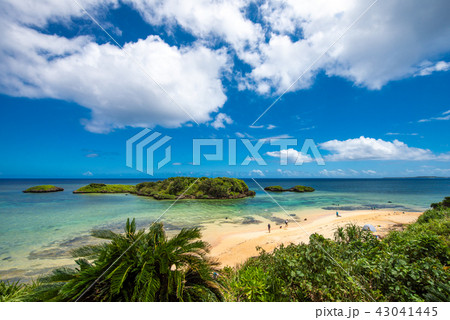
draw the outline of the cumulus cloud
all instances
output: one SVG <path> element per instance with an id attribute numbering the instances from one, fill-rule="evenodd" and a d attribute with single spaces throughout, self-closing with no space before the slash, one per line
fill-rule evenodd
<path id="1" fill-rule="evenodd" d="M 319 144 L 320 148 L 331 152 L 331 154 L 325 156 L 325 160 L 330 161 L 368 160 L 443 160 L 445 161 L 450 159 L 450 154 L 444 154 L 436 155 L 428 149 L 425 149 L 410 147 L 404 143 L 398 140 L 391 141 L 385 141 L 381 139 L 367 138 L 361 136 L 360 138 L 350 139 L 342 141 L 336 140 L 329 141 Z"/>
<path id="2" fill-rule="evenodd" d="M 252 14 L 254 0 L 78 0 L 92 15 L 103 17 L 112 9 L 127 5 L 138 11 L 147 23 L 163 27 L 169 33 L 179 27 L 194 36 L 195 40 L 187 46 L 171 45 L 154 35 L 124 45 L 125 50 L 134 58 L 135 62 L 116 46 L 109 44 L 98 44 L 93 36 L 64 37 L 40 32 L 51 23 L 60 23 L 69 28 L 73 23 L 72 19 L 89 19 L 73 1 L 43 0 L 38 2 L 5 0 L 0 3 L 0 92 L 8 95 L 33 98 L 52 98 L 75 102 L 91 110 L 91 118 L 83 122 L 87 129 L 94 132 L 104 132 L 128 126 L 141 127 L 163 126 L 176 127 L 192 121 L 183 108 L 199 123 L 208 123 L 211 119 L 210 115 L 218 112 L 227 99 L 221 83 L 225 73 L 232 69 L 234 56 L 246 65 L 245 71 L 236 77 L 240 89 L 251 89 L 263 95 L 283 92 L 302 74 L 301 78 L 290 90 L 309 88 L 313 84 L 316 73 L 323 72 L 330 76 L 339 76 L 370 89 L 378 89 L 390 81 L 449 70 L 449 62 L 437 60 L 450 50 L 450 21 L 447 14 L 450 10 L 450 3 L 446 0 L 430 0 L 425 10 L 420 0 L 404 0 L 378 1 L 320 60 L 316 61 L 345 31 L 373 0 L 312 0 L 308 1 L 286 0 L 266 0 L 258 3 L 258 15 Z M 168 92 L 167 96 L 145 73 L 149 74 Z M 114 26 L 103 23 L 107 29 L 116 30 Z"/>
<path id="3" fill-rule="evenodd" d="M 170 46 L 157 36 L 150 36 L 145 39 L 124 45 L 124 50 L 129 53 L 132 59 L 118 47 L 110 44 L 97 44 L 91 37 L 81 36 L 70 39 L 54 35 L 44 34 L 21 24 L 3 20 L 0 24 L 0 92 L 14 96 L 34 98 L 52 98 L 75 102 L 91 110 L 91 118 L 82 122 L 89 131 L 100 133 L 127 126 L 140 127 L 152 127 L 158 124 L 169 127 L 175 127 L 192 120 L 188 113 L 199 123 L 209 121 L 211 113 L 222 107 L 226 100 L 221 81 L 222 72 L 230 66 L 225 50 L 212 50 L 198 43 L 185 47 Z M 166 92 L 148 77 L 147 72 Z"/>
<path id="4" fill-rule="evenodd" d="M 259 58 L 258 54 L 254 51 L 259 43 L 264 40 L 264 34 L 260 24 L 254 23 L 245 16 L 246 9 L 254 1 L 248 0 L 167 0 L 163 1 L 145 0 L 124 0 L 140 12 L 144 19 L 152 25 L 179 26 L 197 37 L 208 40 L 222 39 L 231 45 L 242 61 L 256 63 Z"/>
<path id="5" fill-rule="evenodd" d="M 307 154 L 304 154 L 292 148 L 288 148 L 290 149 L 283 149 L 279 151 L 275 151 L 267 152 L 266 155 L 282 159 L 287 159 L 288 162 L 295 163 L 303 163 L 312 162 L 313 160 L 311 156 Z"/>
<path id="6" fill-rule="evenodd" d="M 210 125 L 216 129 L 223 128 L 225 128 L 225 124 L 232 124 L 233 122 L 233 120 L 229 116 L 224 113 L 219 113 L 215 118 L 215 120 Z"/>
<path id="7" fill-rule="evenodd" d="M 262 16 L 271 32 L 270 40 L 258 46 L 260 58 L 254 65 L 247 87 L 266 94 L 271 89 L 278 93 L 288 88 L 298 77 L 303 76 L 290 90 L 296 90 L 310 87 L 316 74 L 323 69 L 327 74 L 344 77 L 359 85 L 377 90 L 390 81 L 412 76 L 422 70 L 424 61 L 449 51 L 450 44 L 447 40 L 450 36 L 450 22 L 446 14 L 450 9 L 450 3 L 445 0 L 433 0 L 426 10 L 420 10 L 421 2 L 396 0 L 387 2 L 378 1 L 346 34 L 346 30 L 373 1 L 369 0 L 339 0 L 331 2 L 326 0 L 312 1 L 282 0 L 268 0 L 262 8 Z M 318 61 L 315 60 L 322 54 L 345 32 L 345 35 L 333 46 L 329 52 Z M 440 63 L 438 68 L 445 69 Z"/>
<path id="8" fill-rule="evenodd" d="M 85 172 L 81 175 L 86 176 L 93 176 L 93 173 L 89 171 Z"/>

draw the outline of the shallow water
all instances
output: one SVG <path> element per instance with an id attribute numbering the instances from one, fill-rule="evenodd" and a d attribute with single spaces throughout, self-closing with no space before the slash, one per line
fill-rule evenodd
<path id="1" fill-rule="evenodd" d="M 69 260 L 68 250 L 83 244 L 89 242 L 89 231 L 98 228 L 108 228 L 120 230 L 127 218 L 136 218 L 139 227 L 143 227 L 160 217 L 171 205 L 173 201 L 159 201 L 149 198 L 120 194 L 75 194 L 71 192 L 91 182 L 135 184 L 143 180 L 0 180 L 0 279 L 23 277 L 27 274 L 33 276 L 37 272 L 56 265 L 67 264 Z M 262 186 L 277 185 L 287 188 L 300 184 L 314 187 L 318 191 L 311 193 L 269 193 L 286 211 L 307 212 L 321 208 L 332 210 L 362 209 L 371 207 L 388 208 L 399 211 L 422 211 L 429 207 L 429 203 L 441 201 L 443 197 L 450 195 L 450 179 L 257 179 Z M 251 179 L 246 183 L 257 193 L 254 198 L 231 200 L 179 200 L 161 218 L 168 230 L 176 230 L 183 227 L 211 223 L 218 219 L 244 217 L 257 215 L 269 218 L 281 210 L 274 200 L 257 186 Z M 41 184 L 51 184 L 65 188 L 64 192 L 37 194 L 25 194 L 21 192 L 28 187 Z"/>

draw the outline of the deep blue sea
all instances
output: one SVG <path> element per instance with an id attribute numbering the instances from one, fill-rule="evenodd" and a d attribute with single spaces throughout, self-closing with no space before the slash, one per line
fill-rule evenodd
<path id="1" fill-rule="evenodd" d="M 144 227 L 156 219 L 171 205 L 173 201 L 159 201 L 144 197 L 120 194 L 75 194 L 71 192 L 91 182 L 99 182 L 113 184 L 136 184 L 144 180 L 117 180 L 97 179 L 81 180 L 36 179 L 32 180 L 0 180 L 0 279 L 16 279 L 26 277 L 33 277 L 55 266 L 69 264 L 72 260 L 67 253 L 70 249 L 88 242 L 90 230 L 98 228 L 108 228 L 120 230 L 127 218 L 136 218 L 138 226 Z M 276 201 L 288 211 L 306 212 L 319 209 L 328 210 L 352 210 L 374 208 L 391 208 L 398 211 L 422 211 L 428 208 L 430 203 L 440 201 L 446 196 L 450 196 L 450 179 L 257 179 L 262 186 L 279 185 L 288 188 L 297 185 L 313 186 L 317 192 L 309 193 L 291 193 L 271 194 Z M 280 207 L 250 179 L 246 181 L 250 188 L 256 191 L 256 196 L 252 198 L 232 200 L 179 200 L 160 218 L 168 230 L 176 230 L 183 227 L 206 224 L 219 219 L 253 216 L 261 216 L 267 218 L 281 211 Z M 65 188 L 64 192 L 41 194 L 26 194 L 21 192 L 29 187 L 43 184 L 50 184 Z"/>

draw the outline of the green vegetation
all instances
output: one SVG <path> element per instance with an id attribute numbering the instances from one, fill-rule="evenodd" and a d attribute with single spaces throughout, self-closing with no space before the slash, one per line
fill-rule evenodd
<path id="1" fill-rule="evenodd" d="M 195 184 L 196 178 L 186 177 L 173 177 L 165 180 L 154 182 L 147 182 L 141 183 L 136 186 L 136 194 L 146 196 L 150 196 L 158 200 L 165 199 L 175 199 L 179 197 L 186 199 L 229 199 L 242 198 L 255 195 L 255 192 L 249 189 L 245 182 L 239 179 L 222 177 L 214 178 L 201 177 Z"/>
<path id="2" fill-rule="evenodd" d="M 34 287 L 34 284 L 30 285 L 20 284 L 17 282 L 1 282 L 0 280 L 0 302 L 17 302 L 24 301 L 24 299 Z"/>
<path id="3" fill-rule="evenodd" d="M 450 254 L 450 208 L 446 206 L 444 201 L 431 210 L 426 211 L 418 220 L 403 231 L 392 231 L 384 240 L 379 240 L 368 231 L 354 225 L 336 229 L 334 241 L 317 234 L 311 235 L 309 244 L 281 246 L 270 253 L 260 249 L 260 255 L 249 260 L 239 268 L 226 268 L 224 271 L 227 290 L 226 299 L 232 301 L 370 301 L 374 300 L 379 301 L 450 301 L 450 276 L 449 272 Z M 330 260 L 330 255 L 339 265 Z"/>
<path id="4" fill-rule="evenodd" d="M 283 187 L 276 185 L 278 186 L 273 186 L 265 187 L 264 190 L 274 192 L 279 192 L 288 191 L 282 188 Z"/>
<path id="5" fill-rule="evenodd" d="M 110 185 L 99 183 L 92 183 L 88 185 L 80 188 L 73 192 L 74 193 L 134 193 L 135 191 L 135 186 L 131 185 L 126 185 L 114 184 Z"/>
<path id="6" fill-rule="evenodd" d="M 226 267 L 218 272 L 216 262 L 206 257 L 210 245 L 200 240 L 201 235 L 198 228 L 184 229 L 170 239 L 166 236 L 161 223 L 152 224 L 148 232 L 136 231 L 135 221 L 127 221 L 124 235 L 105 230 L 94 231 L 93 236 L 108 241 L 99 245 L 83 247 L 72 252 L 79 267 L 75 269 L 59 268 L 30 285 L 0 282 L 0 301 L 115 301 L 350 301 L 450 301 L 450 209 L 447 198 L 420 216 L 418 220 L 403 231 L 392 231 L 382 240 L 377 239 L 372 233 L 354 225 L 338 228 L 332 240 L 317 234 L 311 235 L 309 244 L 295 244 L 280 246 L 270 253 L 260 249 L 259 256 L 248 259 L 243 265 L 234 268 Z M 150 188 L 154 185 L 142 185 Z"/>
<path id="7" fill-rule="evenodd" d="M 289 189 L 289 191 L 298 192 L 314 192 L 315 190 L 314 188 L 306 186 L 296 185 L 298 186 L 295 186 Z"/>
<path id="8" fill-rule="evenodd" d="M 306 192 L 311 192 L 315 191 L 315 189 L 311 187 L 298 185 L 288 189 L 284 189 L 280 186 L 273 186 L 265 187 L 264 190 L 274 192 L 297 192 L 301 193 Z"/>
<path id="9" fill-rule="evenodd" d="M 443 201 L 438 203 L 433 203 L 431 204 L 431 208 L 435 209 L 444 208 L 450 208 L 450 197 L 445 197 Z"/>
<path id="10" fill-rule="evenodd" d="M 249 189 L 245 182 L 239 179 L 222 177 L 216 178 L 209 178 L 203 177 L 198 179 L 190 177 L 174 177 L 163 180 L 154 182 L 146 182 L 140 183 L 135 186 L 129 185 L 110 185 L 98 183 L 92 183 L 77 190 L 73 193 L 131 193 L 143 196 L 149 196 L 158 200 L 171 199 L 233 199 L 254 196 L 255 192 Z"/>
<path id="11" fill-rule="evenodd" d="M 198 228 L 183 229 L 176 235 L 168 240 L 161 223 L 152 224 L 148 232 L 136 231 L 134 218 L 131 222 L 127 220 L 124 234 L 118 234 L 108 230 L 99 230 L 92 233 L 94 237 L 110 241 L 100 245 L 86 246 L 73 251 L 73 256 L 79 258 L 76 262 L 79 267 L 75 269 L 61 268 L 55 270 L 51 275 L 39 279 L 39 284 L 25 299 L 36 301 L 108 301 L 219 301 L 224 300 L 218 283 L 213 279 L 216 263 L 205 256 L 209 250 L 209 245 L 200 239 L 201 234 Z M 117 263 L 113 263 L 120 257 Z"/>
<path id="12" fill-rule="evenodd" d="M 64 189 L 62 188 L 51 185 L 41 185 L 37 186 L 31 187 L 23 191 L 25 193 L 40 193 L 55 192 L 64 191 Z"/>

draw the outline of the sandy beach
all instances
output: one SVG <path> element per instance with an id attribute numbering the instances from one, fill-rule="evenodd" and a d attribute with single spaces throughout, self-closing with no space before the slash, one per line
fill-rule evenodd
<path id="1" fill-rule="evenodd" d="M 209 242 L 212 246 L 210 254 L 220 262 L 222 266 L 234 266 L 243 262 L 250 257 L 257 255 L 256 247 L 261 247 L 267 251 L 271 251 L 281 244 L 308 242 L 310 234 L 318 233 L 331 239 L 337 227 L 351 223 L 361 226 L 371 223 L 378 230 L 373 233 L 382 237 L 391 230 L 401 230 L 408 224 L 413 223 L 423 212 L 407 212 L 387 210 L 343 211 L 339 211 L 340 217 L 336 217 L 336 212 L 318 209 L 312 212 L 289 212 L 289 217 L 283 212 L 276 215 L 278 221 L 269 220 L 259 216 L 252 216 L 256 221 L 250 224 L 237 224 L 230 220 L 217 221 L 212 224 L 204 225 L 203 239 Z M 267 229 L 267 223 L 271 223 L 271 233 Z M 284 219 L 288 219 L 288 226 L 284 226 Z"/>

